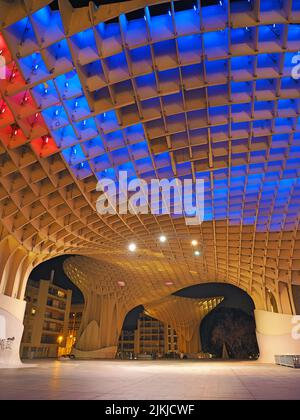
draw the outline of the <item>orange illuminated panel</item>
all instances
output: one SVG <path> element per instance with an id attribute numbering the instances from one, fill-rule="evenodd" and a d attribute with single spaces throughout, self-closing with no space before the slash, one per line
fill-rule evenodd
<path id="1" fill-rule="evenodd" d="M 49 136 L 44 136 L 31 141 L 31 146 L 35 153 L 40 157 L 45 158 L 55 153 L 59 150 L 53 138 Z"/>
<path id="2" fill-rule="evenodd" d="M 10 109 L 7 105 L 5 101 L 0 96 L 0 128 L 3 127 L 10 125 L 11 125 L 15 122 L 14 117 Z"/>
<path id="3" fill-rule="evenodd" d="M 1 141 L 5 144 L 7 148 L 12 149 L 16 148 L 26 143 L 27 139 L 22 130 L 15 124 L 13 124 L 0 129 L 0 137 Z"/>

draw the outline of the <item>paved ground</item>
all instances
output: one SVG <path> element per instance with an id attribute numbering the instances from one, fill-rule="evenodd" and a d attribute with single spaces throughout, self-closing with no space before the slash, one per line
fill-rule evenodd
<path id="1" fill-rule="evenodd" d="M 110 400 L 133 399 L 143 400 L 160 399 L 197 399 L 300 399 L 300 370 L 270 365 L 262 365 L 255 363 L 235 362 L 167 361 L 79 361 L 38 361 L 36 366 L 19 369 L 0 369 L 0 399 L 106 399 Z"/>

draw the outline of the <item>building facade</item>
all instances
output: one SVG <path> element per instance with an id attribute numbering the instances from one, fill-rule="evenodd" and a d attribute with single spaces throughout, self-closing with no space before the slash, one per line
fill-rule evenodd
<path id="1" fill-rule="evenodd" d="M 24 321 L 24 330 L 20 353 L 22 359 L 47 358 L 54 358 L 61 354 L 61 349 L 65 347 L 68 335 L 69 321 L 69 317 L 71 305 L 72 291 L 64 289 L 53 284 L 53 273 L 51 279 L 38 282 L 29 280 L 25 297 L 27 304 Z"/>
<path id="2" fill-rule="evenodd" d="M 65 347 L 61 347 L 60 350 L 60 355 L 70 355 L 72 352 L 73 347 L 75 344 L 77 339 L 80 326 L 81 325 L 82 315 L 84 309 L 84 305 L 82 304 L 72 304 L 70 309 L 68 327 L 68 332 L 65 343 Z"/>
<path id="3" fill-rule="evenodd" d="M 133 331 L 123 330 L 122 331 L 119 339 L 118 352 L 119 357 L 127 358 L 134 357 L 150 356 L 155 357 L 161 357 L 167 355 L 173 355 L 178 353 L 177 337 L 175 329 L 163 322 L 149 316 L 143 311 L 139 316 L 137 324 L 137 329 Z"/>
<path id="4" fill-rule="evenodd" d="M 136 341 L 137 333 L 136 335 L 137 330 L 122 330 L 119 339 L 118 349 L 117 356 L 120 358 L 128 359 L 132 358 L 135 354 L 136 348 Z"/>

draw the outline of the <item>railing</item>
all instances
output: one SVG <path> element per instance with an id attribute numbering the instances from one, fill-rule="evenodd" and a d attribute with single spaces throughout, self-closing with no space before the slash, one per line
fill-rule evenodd
<path id="1" fill-rule="evenodd" d="M 277 355 L 276 354 L 275 359 L 276 364 L 288 367 L 296 368 L 300 368 L 300 355 Z"/>

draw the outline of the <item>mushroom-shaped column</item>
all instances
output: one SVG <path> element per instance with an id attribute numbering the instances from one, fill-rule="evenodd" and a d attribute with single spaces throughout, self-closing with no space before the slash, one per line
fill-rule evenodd
<path id="1" fill-rule="evenodd" d="M 76 257 L 65 261 L 64 266 L 65 272 L 80 289 L 84 295 L 85 303 L 83 316 L 76 343 L 73 349 L 74 356 L 81 359 L 90 358 L 114 358 L 117 350 L 118 339 L 122 328 L 123 321 L 128 310 L 127 304 L 129 297 L 122 286 L 125 282 L 115 280 L 115 273 L 111 272 L 111 267 L 107 266 L 100 274 L 95 263 L 92 259 Z M 94 276 L 90 275 L 94 271 Z"/>
<path id="2" fill-rule="evenodd" d="M 180 352 L 187 353 L 198 353 L 201 349 L 201 344 L 199 328 L 202 320 L 213 309 L 222 302 L 223 297 L 217 297 L 201 299 L 186 298 L 172 295 L 151 303 L 144 305 L 146 313 L 150 316 L 170 325 L 175 329 L 178 336 L 178 347 Z"/>
<path id="3" fill-rule="evenodd" d="M 171 266 L 170 262 L 163 260 L 156 255 L 140 254 L 137 262 L 135 258 L 119 253 L 117 259 L 103 253 L 101 259 L 82 256 L 71 257 L 64 262 L 64 269 L 67 275 L 82 292 L 84 296 L 85 302 L 81 326 L 78 335 L 77 341 L 73 350 L 77 358 L 111 358 L 115 356 L 117 349 L 118 341 L 126 314 L 137 305 L 145 305 L 150 302 L 154 302 L 189 285 L 194 284 L 199 281 L 186 273 L 185 267 L 179 264 Z M 196 317 L 198 326 L 200 319 L 208 312 L 205 308 L 205 302 L 199 306 L 200 312 Z"/>

